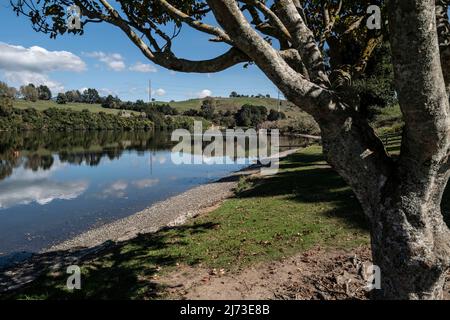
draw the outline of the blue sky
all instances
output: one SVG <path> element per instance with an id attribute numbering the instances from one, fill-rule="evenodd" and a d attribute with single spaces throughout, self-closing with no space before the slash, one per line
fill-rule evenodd
<path id="1" fill-rule="evenodd" d="M 55 40 L 44 34 L 37 33 L 32 30 L 30 23 L 24 16 L 17 17 L 5 1 L 0 6 L 0 80 L 5 81 L 17 87 L 27 82 L 47 83 L 53 92 L 92 87 L 99 89 L 102 94 L 112 93 L 124 100 L 148 99 L 148 80 L 152 79 L 153 95 L 158 100 L 170 101 L 201 97 L 210 92 L 214 96 L 228 96 L 232 90 L 245 94 L 266 94 L 277 95 L 277 90 L 265 76 L 254 66 L 245 69 L 240 65 L 220 73 L 210 74 L 194 74 L 176 73 L 158 66 L 147 60 L 119 29 L 107 24 L 90 24 L 86 26 L 84 35 L 80 36 L 68 35 L 59 37 Z M 174 51 L 183 58 L 194 59 L 211 58 L 227 49 L 223 44 L 210 43 L 207 36 L 184 26 L 182 33 L 174 42 Z"/>

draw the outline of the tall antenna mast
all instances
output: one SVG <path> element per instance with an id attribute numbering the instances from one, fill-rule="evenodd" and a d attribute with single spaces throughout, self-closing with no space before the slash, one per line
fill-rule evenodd
<path id="1" fill-rule="evenodd" d="M 278 88 L 278 112 L 280 112 L 281 103 L 280 96 L 280 91 Z"/>
<path id="2" fill-rule="evenodd" d="M 149 103 L 153 102 L 152 101 L 152 83 L 150 78 L 149 83 Z"/>

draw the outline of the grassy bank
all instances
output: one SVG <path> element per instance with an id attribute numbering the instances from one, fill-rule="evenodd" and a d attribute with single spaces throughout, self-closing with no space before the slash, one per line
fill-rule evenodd
<path id="1" fill-rule="evenodd" d="M 34 102 L 16 99 L 13 103 L 14 108 L 23 109 L 33 108 L 39 111 L 44 111 L 51 108 L 56 108 L 64 110 L 78 111 L 80 112 L 86 109 L 91 112 L 96 113 L 103 112 L 109 114 L 117 114 L 122 110 L 104 108 L 99 104 L 75 103 L 58 104 L 54 101 L 40 100 Z M 124 110 L 131 114 L 140 114 L 137 112 Z"/>
<path id="2" fill-rule="evenodd" d="M 401 113 L 399 105 L 392 106 L 378 109 L 373 118 L 371 124 L 376 130 L 380 135 L 389 134 L 401 134 L 404 124 L 402 117 L 402 113 Z"/>
<path id="3" fill-rule="evenodd" d="M 104 108 L 99 104 L 74 103 L 58 104 L 53 101 L 44 101 L 40 100 L 35 102 L 20 100 L 15 100 L 13 109 L 1 108 L 0 111 L 0 130 L 6 131 L 15 130 L 41 130 L 41 129 L 53 131 L 94 130 L 128 130 L 141 129 L 146 130 L 152 127 L 156 129 L 163 130 L 183 128 L 184 129 L 192 129 L 194 126 L 194 121 L 202 121 L 203 127 L 207 128 L 211 126 L 211 122 L 203 118 L 179 115 L 166 116 L 158 113 L 143 118 L 141 112 Z"/>
<path id="4" fill-rule="evenodd" d="M 85 110 L 80 112 L 67 109 L 51 108 L 41 111 L 33 108 L 23 109 L 0 107 L 0 131 L 29 131 L 33 130 L 56 131 L 98 130 L 122 130 L 126 131 L 135 130 L 151 130 L 154 126 L 153 122 L 145 118 L 133 115 L 125 117 L 119 115 L 103 113 L 95 113 Z"/>
<path id="5" fill-rule="evenodd" d="M 360 208 L 352 193 L 342 180 L 323 161 L 320 147 L 313 146 L 287 158 L 282 162 L 279 174 L 271 177 L 240 180 L 236 197 L 227 200 L 216 210 L 208 214 L 191 220 L 186 225 L 160 231 L 154 234 L 142 235 L 135 239 L 115 246 L 92 259 L 82 264 L 82 289 L 69 292 L 65 289 L 66 277 L 65 270 L 52 270 L 22 291 L 9 298 L 35 299 L 98 298 L 156 298 L 164 296 L 164 289 L 158 283 L 158 274 L 171 271 L 183 264 L 194 265 L 210 268 L 221 268 L 233 272 L 259 262 L 281 259 L 309 249 L 318 245 L 331 248 L 352 248 L 369 242 Z"/>
<path id="6" fill-rule="evenodd" d="M 278 100 L 273 98 L 263 98 L 241 97 L 232 98 L 218 97 L 214 98 L 217 110 L 230 111 L 236 111 L 246 104 L 257 105 L 264 106 L 269 109 L 277 109 L 278 105 Z M 201 110 L 200 109 L 203 103 L 204 99 L 191 99 L 183 101 L 175 101 L 169 102 L 170 105 L 176 109 L 181 112 L 191 109 Z M 280 107 L 281 111 L 285 112 L 298 109 L 294 105 L 285 100 L 281 100 L 281 105 Z M 166 103 L 168 102 L 155 102 L 158 103 Z"/>
<path id="7" fill-rule="evenodd" d="M 58 104 L 54 101 L 40 100 L 34 102 L 17 99 L 13 103 L 13 107 L 20 109 L 24 109 L 33 108 L 39 111 L 43 111 L 52 108 L 68 109 L 74 111 L 80 111 L 87 109 L 95 113 L 102 112 L 116 114 L 122 111 L 117 109 L 103 108 L 100 104 L 74 103 Z M 259 105 L 264 106 L 269 109 L 278 109 L 278 100 L 271 98 L 253 98 L 249 97 L 229 98 L 219 98 L 215 98 L 217 110 L 230 111 L 234 112 L 241 108 L 244 104 Z M 200 110 L 203 103 L 204 99 L 188 99 L 190 100 L 167 102 L 157 101 L 156 104 L 168 104 L 176 109 L 181 113 L 190 109 Z M 286 113 L 295 113 L 300 110 L 290 103 L 282 99 L 281 103 L 280 110 Z M 130 113 L 139 113 L 131 110 L 124 110 Z"/>

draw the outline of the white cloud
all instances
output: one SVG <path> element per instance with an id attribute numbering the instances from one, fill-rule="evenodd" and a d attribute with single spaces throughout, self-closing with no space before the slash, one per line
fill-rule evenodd
<path id="1" fill-rule="evenodd" d="M 122 180 L 118 180 L 105 189 L 101 192 L 100 197 L 104 198 L 108 197 L 112 197 L 123 198 L 126 196 L 126 192 L 125 192 L 128 187 L 128 183 L 127 182 Z"/>
<path id="2" fill-rule="evenodd" d="M 157 158 L 157 161 L 161 164 L 162 164 L 166 163 L 167 159 L 165 156 L 161 156 Z"/>
<path id="3" fill-rule="evenodd" d="M 127 189 L 128 185 L 129 184 L 125 181 L 121 180 L 114 182 L 110 187 L 109 189 L 115 191 L 122 191 Z"/>
<path id="4" fill-rule="evenodd" d="M 142 189 L 151 187 L 156 185 L 159 183 L 159 179 L 145 179 L 141 180 L 133 181 L 132 184 L 137 188 Z"/>
<path id="5" fill-rule="evenodd" d="M 18 168 L 14 171 L 13 175 L 4 180 L 0 185 L 0 209 L 3 209 L 19 205 L 24 205 L 32 203 L 37 203 L 41 205 L 45 205 L 55 200 L 71 200 L 76 198 L 83 194 L 87 189 L 89 185 L 87 181 L 55 181 L 51 179 L 55 172 L 67 166 L 56 158 L 52 166 L 49 170 L 40 169 L 33 171 L 22 166 Z"/>
<path id="6" fill-rule="evenodd" d="M 21 85 L 31 83 L 38 85 L 47 85 L 54 93 L 62 91 L 65 86 L 49 78 L 48 73 L 55 71 L 63 71 L 80 72 L 86 70 L 86 65 L 82 59 L 71 52 L 65 51 L 49 51 L 41 47 L 35 46 L 28 48 L 21 46 L 11 45 L 6 43 L 0 42 L 0 70 L 2 70 L 7 81 L 14 85 Z"/>
<path id="7" fill-rule="evenodd" d="M 161 88 L 159 88 L 155 90 L 151 90 L 152 96 L 156 96 L 161 97 L 166 95 L 166 90 Z M 144 91 L 147 95 L 150 91 L 150 89 L 149 88 L 145 88 L 145 90 L 141 89 L 140 91 L 139 88 L 132 88 L 128 91 L 132 94 L 140 93 Z"/>
<path id="8" fill-rule="evenodd" d="M 98 91 L 101 96 L 106 96 L 110 95 L 115 96 L 118 94 L 115 91 L 107 88 L 102 88 L 98 89 Z"/>
<path id="9" fill-rule="evenodd" d="M 146 73 L 150 73 L 157 72 L 157 70 L 153 65 L 149 64 L 145 64 L 141 62 L 137 62 L 137 63 L 130 67 L 129 70 L 137 72 Z"/>
<path id="10" fill-rule="evenodd" d="M 52 80 L 45 74 L 41 74 L 27 71 L 15 72 L 10 71 L 6 71 L 4 74 L 6 81 L 11 84 L 18 85 L 23 85 L 27 84 L 32 83 L 36 85 L 45 85 L 49 87 L 53 94 L 58 93 L 64 91 L 64 86 L 60 83 L 56 81 Z"/>
<path id="11" fill-rule="evenodd" d="M 80 72 L 86 70 L 86 64 L 77 56 L 70 52 L 64 51 L 49 51 L 43 48 L 36 46 L 34 46 L 27 48 L 20 46 L 15 46 L 0 42 L 0 69 L 12 72 L 19 72 L 26 71 L 36 73 L 44 73 L 54 71 L 69 71 Z"/>
<path id="12" fill-rule="evenodd" d="M 205 89 L 197 93 L 197 97 L 200 98 L 205 98 L 211 96 L 212 96 L 212 91 L 207 89 Z"/>
<path id="13" fill-rule="evenodd" d="M 88 188 L 88 183 L 84 181 L 74 182 L 57 182 L 44 179 L 31 180 L 33 181 L 23 180 L 13 180 L 4 182 L 0 189 L 0 209 L 3 209 L 18 205 L 23 205 L 35 202 L 41 205 L 47 204 L 57 199 L 68 200 L 74 199 L 80 196 Z"/>
<path id="14" fill-rule="evenodd" d="M 126 67 L 124 60 L 124 59 L 120 54 L 116 53 L 107 53 L 100 51 L 93 51 L 95 52 L 86 53 L 86 56 L 97 59 L 101 62 L 105 64 L 110 70 L 117 71 L 123 71 Z"/>
<path id="15" fill-rule="evenodd" d="M 164 96 L 165 94 L 166 96 L 166 91 L 164 89 L 160 88 L 154 91 L 156 92 L 153 93 L 156 93 L 154 94 L 160 97 Z"/>

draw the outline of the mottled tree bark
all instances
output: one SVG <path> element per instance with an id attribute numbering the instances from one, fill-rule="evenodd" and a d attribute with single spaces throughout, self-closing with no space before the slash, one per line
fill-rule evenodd
<path id="1" fill-rule="evenodd" d="M 419 179 L 416 175 L 419 169 L 416 162 L 412 164 L 401 164 L 389 159 L 382 144 L 365 122 L 358 120 L 358 114 L 342 119 L 335 119 L 330 123 L 321 121 L 324 152 L 328 161 L 339 174 L 349 183 L 358 199 L 370 224 L 372 252 L 374 264 L 381 268 L 381 290 L 374 290 L 374 297 L 381 299 L 441 299 L 445 275 L 450 265 L 450 233 L 441 213 L 440 205 L 443 192 L 448 180 L 448 170 L 444 168 L 429 172 Z M 421 167 L 428 164 L 421 163 Z"/>
<path id="2" fill-rule="evenodd" d="M 448 163 L 450 130 L 448 96 L 441 66 L 437 32 L 434 0 L 415 1 L 411 0 L 392 0 L 390 6 L 391 43 L 399 101 L 405 121 L 400 158 L 396 162 L 388 160 L 378 140 L 357 116 L 350 116 L 344 120 L 321 120 L 325 152 L 328 160 L 353 188 L 371 224 L 371 241 L 374 263 L 381 268 L 381 290 L 375 290 L 375 297 L 385 299 L 441 299 L 445 275 L 450 265 L 450 232 L 443 219 L 440 207 L 443 192 L 449 177 Z M 366 146 L 369 151 L 362 155 Z"/>
<path id="3" fill-rule="evenodd" d="M 450 255 L 449 245 L 450 239 L 449 231 L 443 220 L 440 208 L 441 198 L 449 177 L 448 164 L 450 129 L 449 102 L 441 64 L 436 23 L 435 0 L 416 1 L 392 0 L 390 6 L 390 28 L 396 31 L 391 33 L 391 42 L 397 92 L 405 123 L 401 152 L 397 170 L 386 186 L 382 199 L 380 210 L 376 210 L 372 225 L 372 244 L 375 262 L 385 269 L 384 296 L 388 298 L 411 298 L 422 299 L 442 297 L 442 289 L 444 274 L 449 267 Z"/>
<path id="4" fill-rule="evenodd" d="M 446 179 L 440 180 L 434 187 L 430 188 L 409 180 L 401 173 L 396 179 L 391 180 L 385 188 L 379 208 L 373 212 L 371 239 L 374 263 L 381 268 L 381 291 L 375 290 L 375 297 L 386 299 L 442 299 L 445 276 L 449 266 L 450 238 L 448 229 L 442 218 L 440 207 L 440 202 Z"/>

